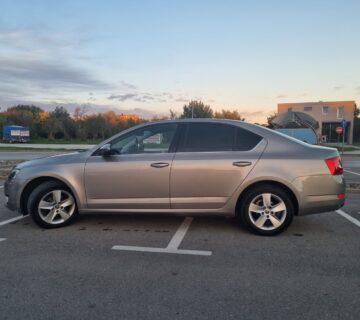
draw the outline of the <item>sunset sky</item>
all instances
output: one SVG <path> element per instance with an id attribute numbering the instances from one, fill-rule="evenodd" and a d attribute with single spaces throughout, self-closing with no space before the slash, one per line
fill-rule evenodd
<path id="1" fill-rule="evenodd" d="M 265 122 L 266 115 L 276 110 L 277 103 L 328 100 L 360 100 L 360 1 L 285 1 L 211 1 L 193 0 L 73 1 L 0 0 L 0 104 L 1 110 L 16 103 L 30 103 L 49 106 L 55 103 L 67 105 L 88 104 L 95 110 L 110 107 L 123 111 L 141 108 L 155 114 L 167 114 L 170 108 L 180 113 L 184 104 L 192 99 L 200 99 L 216 110 L 224 109 L 236 109 L 249 121 Z"/>

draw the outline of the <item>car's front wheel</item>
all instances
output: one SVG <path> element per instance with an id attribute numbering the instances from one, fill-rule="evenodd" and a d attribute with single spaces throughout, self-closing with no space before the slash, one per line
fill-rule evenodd
<path id="1" fill-rule="evenodd" d="M 41 184 L 33 190 L 28 200 L 28 211 L 31 215 L 34 221 L 40 226 L 46 228 L 54 228 L 66 226 L 72 222 L 77 215 L 77 210 L 75 198 L 69 189 L 62 183 L 55 181 L 49 181 Z"/>
<path id="2" fill-rule="evenodd" d="M 291 224 L 294 214 L 294 205 L 291 197 L 283 189 L 276 186 L 268 185 L 261 185 L 249 190 L 242 199 L 239 209 L 237 213 L 242 223 L 253 232 L 262 235 L 274 235 L 283 232 Z"/>

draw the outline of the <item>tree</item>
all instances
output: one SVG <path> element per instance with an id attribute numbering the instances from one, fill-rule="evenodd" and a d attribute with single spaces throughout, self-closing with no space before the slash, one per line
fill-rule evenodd
<path id="1" fill-rule="evenodd" d="M 354 116 L 356 118 L 360 117 L 360 109 L 356 106 L 355 105 Z"/>
<path id="2" fill-rule="evenodd" d="M 205 105 L 204 102 L 192 100 L 194 101 L 190 101 L 188 105 L 184 105 L 183 108 L 183 113 L 180 118 L 213 118 L 213 111 L 209 105 Z"/>
<path id="3" fill-rule="evenodd" d="M 279 115 L 275 112 L 274 112 L 268 116 L 267 119 L 267 125 L 268 123 L 267 127 L 272 129 L 273 128 L 272 121 Z"/>
<path id="4" fill-rule="evenodd" d="M 230 110 L 226 110 L 224 109 L 220 112 L 215 112 L 215 118 L 224 119 L 229 119 L 245 121 L 245 118 L 242 118 L 240 114 L 237 110 L 232 111 Z"/>
<path id="5" fill-rule="evenodd" d="M 58 138 L 63 138 L 68 139 L 76 136 L 75 129 L 74 120 L 70 116 L 69 112 L 65 108 L 61 106 L 57 106 L 54 110 L 50 112 L 47 120 L 45 121 L 47 129 L 49 139 Z"/>
<path id="6" fill-rule="evenodd" d="M 179 118 L 178 117 L 177 113 L 171 109 L 169 110 L 170 116 L 168 117 L 172 120 Z"/>
<path id="7" fill-rule="evenodd" d="M 357 106 L 355 107 L 354 116 L 355 116 L 354 121 L 354 125 L 353 136 L 354 142 L 360 142 L 360 110 Z"/>

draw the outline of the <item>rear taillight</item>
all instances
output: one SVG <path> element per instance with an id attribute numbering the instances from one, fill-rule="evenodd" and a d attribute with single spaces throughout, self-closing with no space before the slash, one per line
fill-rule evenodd
<path id="1" fill-rule="evenodd" d="M 343 174 L 343 169 L 340 156 L 335 156 L 337 157 L 330 158 L 325 160 L 326 163 L 332 175 L 339 175 Z"/>

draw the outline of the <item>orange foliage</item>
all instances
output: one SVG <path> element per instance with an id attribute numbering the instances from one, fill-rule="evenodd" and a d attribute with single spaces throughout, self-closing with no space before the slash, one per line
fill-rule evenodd
<path id="1" fill-rule="evenodd" d="M 43 112 L 39 112 L 39 117 L 40 121 L 44 121 L 49 118 L 49 112 L 45 111 L 41 111 Z"/>

